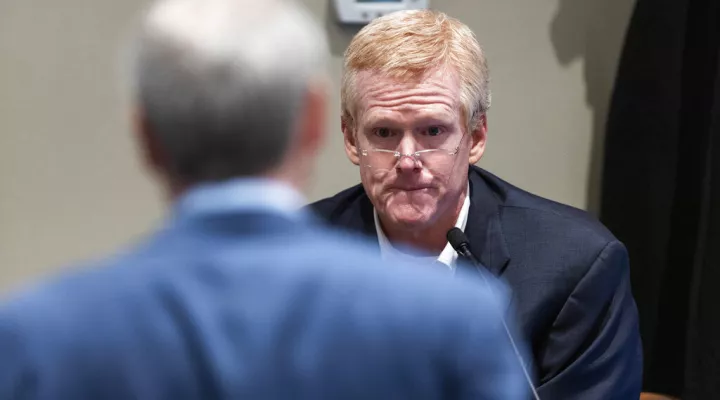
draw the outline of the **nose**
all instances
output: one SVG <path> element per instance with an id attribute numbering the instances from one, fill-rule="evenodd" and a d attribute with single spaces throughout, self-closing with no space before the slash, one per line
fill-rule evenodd
<path id="1" fill-rule="evenodd" d="M 398 161 L 397 166 L 398 172 L 409 172 L 420 169 L 420 166 L 418 160 L 412 156 L 407 156 L 413 154 L 416 150 L 416 145 L 414 140 L 413 135 L 404 135 L 404 136 L 399 145 L 398 150 L 402 155 Z"/>
<path id="2" fill-rule="evenodd" d="M 406 155 L 402 155 L 397 165 L 397 169 L 401 172 L 408 172 L 413 171 L 419 168 L 419 163 L 414 157 Z"/>

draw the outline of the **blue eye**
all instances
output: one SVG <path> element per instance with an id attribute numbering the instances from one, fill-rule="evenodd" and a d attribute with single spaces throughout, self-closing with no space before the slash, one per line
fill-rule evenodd
<path id="1" fill-rule="evenodd" d="M 387 138 L 391 136 L 391 132 L 390 129 L 386 128 L 379 128 L 375 130 L 376 137 L 377 136 L 381 138 Z"/>
<path id="2" fill-rule="evenodd" d="M 442 128 L 437 126 L 431 126 L 433 127 L 429 127 L 427 131 L 428 136 L 438 136 L 438 135 L 442 134 Z"/>

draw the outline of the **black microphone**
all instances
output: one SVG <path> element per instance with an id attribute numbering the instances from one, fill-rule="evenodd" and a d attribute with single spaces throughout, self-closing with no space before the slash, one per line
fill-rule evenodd
<path id="1" fill-rule="evenodd" d="M 478 260 L 473 255 L 469 248 L 469 241 L 467 237 L 461 229 L 454 227 L 448 231 L 446 236 L 448 241 L 457 253 L 469 260 L 470 260 L 479 272 L 482 272 L 482 267 Z"/>
<path id="2" fill-rule="evenodd" d="M 458 254 L 469 260 L 479 272 L 490 292 L 494 294 L 493 288 L 490 284 L 485 275 L 484 268 L 477 258 L 472 253 L 469 246 L 469 241 L 467 237 L 461 229 L 454 227 L 448 231 L 446 236 L 448 241 Z M 509 329 L 505 320 L 504 315 L 500 314 L 503 326 L 527 381 L 535 400 L 540 400 L 540 398 L 525 365 L 523 358 Z"/>

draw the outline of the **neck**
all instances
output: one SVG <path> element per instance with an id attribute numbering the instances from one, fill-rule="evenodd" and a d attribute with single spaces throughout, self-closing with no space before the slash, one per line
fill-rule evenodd
<path id="1" fill-rule="evenodd" d="M 455 207 L 450 207 L 446 213 L 430 224 L 420 228 L 415 227 L 395 226 L 385 221 L 382 216 L 378 215 L 381 226 L 381 228 L 391 243 L 408 245 L 431 253 L 441 253 L 447 244 L 447 232 L 454 227 L 458 219 L 464 203 L 466 195 L 464 189 Z"/>
<path id="2" fill-rule="evenodd" d="M 282 165 L 257 176 L 247 176 L 247 178 L 265 178 L 286 184 L 301 193 L 307 176 L 302 172 L 306 170 L 303 166 L 293 166 Z M 186 183 L 180 180 L 170 178 L 168 175 L 163 175 L 164 191 L 167 200 L 174 202 L 195 185 Z"/>
<path id="3" fill-rule="evenodd" d="M 300 192 L 302 192 L 305 185 L 306 175 L 301 172 L 306 170 L 302 168 L 277 168 L 279 169 L 272 170 L 262 176 L 285 184 Z"/>

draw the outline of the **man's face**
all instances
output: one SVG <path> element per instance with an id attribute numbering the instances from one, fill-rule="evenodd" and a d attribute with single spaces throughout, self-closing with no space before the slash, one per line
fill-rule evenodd
<path id="1" fill-rule="evenodd" d="M 405 82 L 367 71 L 358 74 L 356 85 L 358 104 L 354 126 L 343 126 L 347 154 L 351 161 L 360 167 L 362 183 L 383 222 L 405 229 L 425 230 L 440 218 L 459 211 L 467 184 L 468 163 L 478 162 L 484 149 L 486 127 L 484 123 L 474 132 L 467 132 L 460 102 L 460 84 L 455 75 L 444 70 L 428 74 L 419 82 Z"/>

